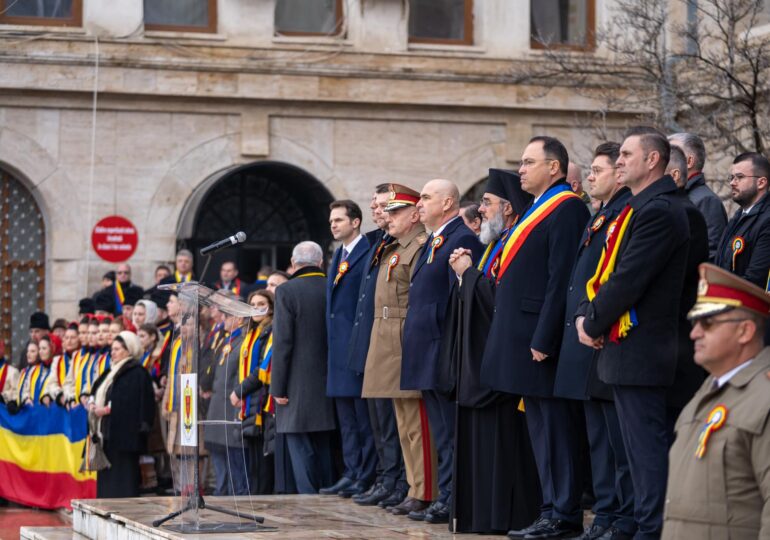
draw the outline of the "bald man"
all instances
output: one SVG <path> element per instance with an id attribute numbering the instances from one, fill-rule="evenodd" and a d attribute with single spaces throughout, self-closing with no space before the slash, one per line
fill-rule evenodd
<path id="1" fill-rule="evenodd" d="M 475 262 L 480 258 L 483 247 L 473 231 L 466 226 L 459 214 L 459 190 L 455 184 L 445 179 L 434 179 L 425 184 L 417 204 L 421 222 L 432 231 L 412 274 L 409 292 L 409 308 L 404 326 L 401 383 L 401 389 L 422 391 L 438 455 L 438 497 L 426 511 L 409 513 L 411 519 L 427 521 L 431 523 L 448 523 L 451 489 L 455 415 L 454 403 L 436 392 L 436 375 L 444 316 L 452 287 L 457 279 L 448 262 L 450 254 L 457 248 L 471 249 Z"/>

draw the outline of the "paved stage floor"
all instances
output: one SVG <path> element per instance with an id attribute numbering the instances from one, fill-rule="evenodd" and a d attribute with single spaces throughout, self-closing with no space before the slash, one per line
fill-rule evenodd
<path id="1" fill-rule="evenodd" d="M 236 501 L 241 512 L 252 512 L 265 518 L 264 525 L 278 527 L 275 532 L 261 532 L 218 534 L 182 535 L 164 528 L 156 529 L 151 527 L 151 522 L 176 508 L 175 499 L 168 497 L 148 497 L 133 499 L 93 500 L 77 501 L 73 503 L 76 530 L 78 526 L 78 513 L 100 519 L 109 519 L 123 523 L 148 538 L 214 540 L 219 538 L 238 539 L 313 539 L 323 538 L 374 540 L 417 538 L 436 540 L 460 537 L 472 537 L 477 535 L 452 535 L 446 525 L 434 525 L 410 520 L 404 516 L 394 516 L 376 507 L 362 507 L 347 499 L 331 496 L 305 495 L 286 496 L 254 496 L 250 504 L 248 497 L 238 497 L 235 502 L 230 498 L 206 497 L 207 503 L 234 509 Z M 202 510 L 202 521 L 238 521 L 232 517 L 207 510 Z"/>

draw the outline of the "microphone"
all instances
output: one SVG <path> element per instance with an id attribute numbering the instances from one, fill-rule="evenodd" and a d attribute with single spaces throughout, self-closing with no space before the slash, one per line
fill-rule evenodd
<path id="1" fill-rule="evenodd" d="M 244 232 L 240 231 L 234 235 L 222 240 L 213 243 L 201 249 L 200 252 L 201 255 L 206 255 L 212 252 L 241 243 L 245 242 L 246 236 Z"/>

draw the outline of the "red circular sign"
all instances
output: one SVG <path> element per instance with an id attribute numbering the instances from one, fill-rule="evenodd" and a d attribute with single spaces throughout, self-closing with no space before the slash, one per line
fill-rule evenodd
<path id="1" fill-rule="evenodd" d="M 138 235 L 135 226 L 125 217 L 115 215 L 103 218 L 96 224 L 92 232 L 92 246 L 97 255 L 108 262 L 123 262 L 127 260 L 135 253 L 138 243 Z"/>

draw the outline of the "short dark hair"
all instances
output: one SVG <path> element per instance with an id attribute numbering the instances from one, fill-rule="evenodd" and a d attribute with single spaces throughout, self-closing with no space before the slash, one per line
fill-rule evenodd
<path id="1" fill-rule="evenodd" d="M 479 211 L 479 205 L 475 203 L 471 203 L 462 208 L 462 212 L 463 211 L 466 218 L 472 222 L 477 219 L 481 220 L 482 217 Z"/>
<path id="2" fill-rule="evenodd" d="M 389 193 L 390 191 L 390 184 L 388 183 L 380 183 L 382 184 L 378 184 L 375 188 L 375 193 L 378 194 Z"/>
<path id="3" fill-rule="evenodd" d="M 743 152 L 734 159 L 733 164 L 737 164 L 746 161 L 751 161 L 754 175 L 767 178 L 770 182 L 770 161 L 762 154 L 755 152 Z"/>
<path id="4" fill-rule="evenodd" d="M 670 154 L 669 163 L 668 161 L 667 169 L 675 168 L 679 170 L 681 175 L 684 177 L 684 181 L 686 181 L 687 173 L 687 159 L 685 154 L 683 150 L 675 145 L 671 146 Z"/>
<path id="5" fill-rule="evenodd" d="M 233 260 L 228 259 L 223 261 L 220 266 L 220 270 L 225 264 L 232 264 L 235 270 L 239 270 L 237 263 Z"/>
<path id="6" fill-rule="evenodd" d="M 278 275 L 288 280 L 292 277 L 287 272 L 280 270 L 275 270 L 269 274 L 268 278 L 274 275 Z"/>
<path id="7" fill-rule="evenodd" d="M 654 151 L 659 153 L 661 165 L 665 168 L 670 158 L 670 152 L 671 146 L 668 140 L 660 131 L 653 127 L 649 126 L 635 126 L 628 129 L 624 135 L 624 139 L 636 136 L 640 137 L 640 141 L 643 151 L 648 155 Z"/>
<path id="8" fill-rule="evenodd" d="M 607 157 L 611 162 L 614 165 L 618 158 L 620 153 L 620 149 L 621 145 L 618 143 L 613 141 L 610 141 L 599 144 L 594 151 L 594 158 L 601 156 Z"/>
<path id="9" fill-rule="evenodd" d="M 354 201 L 350 200 L 336 200 L 329 205 L 329 209 L 332 210 L 338 208 L 344 208 L 347 216 L 352 222 L 355 218 L 362 222 L 362 212 L 360 208 Z"/>
<path id="10" fill-rule="evenodd" d="M 689 154 L 693 155 L 694 159 L 693 170 L 700 171 L 702 170 L 705 164 L 706 156 L 706 151 L 704 142 L 698 135 L 687 132 L 673 133 L 667 138 L 671 142 L 680 142 L 685 154 L 685 162 L 686 160 L 686 155 Z"/>
<path id="11" fill-rule="evenodd" d="M 164 270 L 171 274 L 171 270 L 170 270 L 169 266 L 163 264 L 156 266 L 154 273 L 156 273 L 160 270 Z"/>
<path id="12" fill-rule="evenodd" d="M 566 175 L 568 170 L 569 158 L 568 152 L 565 146 L 556 138 L 548 136 L 536 136 L 530 139 L 529 144 L 540 142 L 543 144 L 543 148 L 546 158 L 558 161 L 561 172 Z"/>

